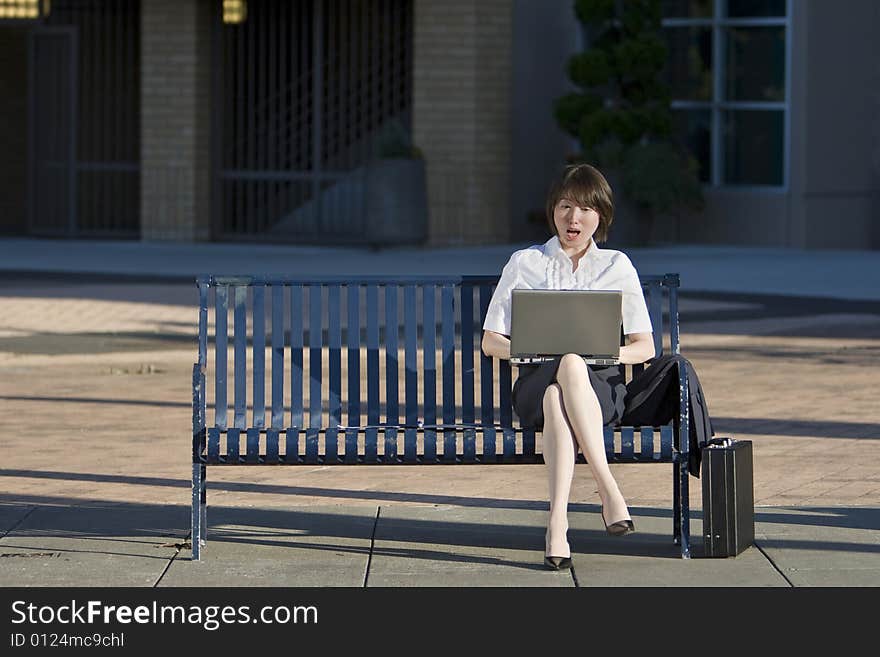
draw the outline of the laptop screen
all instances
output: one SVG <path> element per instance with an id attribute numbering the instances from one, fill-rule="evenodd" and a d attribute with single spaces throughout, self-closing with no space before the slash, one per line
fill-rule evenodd
<path id="1" fill-rule="evenodd" d="M 583 356 L 616 359 L 619 355 L 621 323 L 622 292 L 618 290 L 536 290 L 514 289 L 512 293 L 511 324 L 511 358 L 530 358 L 562 355 L 568 353 L 576 353 Z"/>

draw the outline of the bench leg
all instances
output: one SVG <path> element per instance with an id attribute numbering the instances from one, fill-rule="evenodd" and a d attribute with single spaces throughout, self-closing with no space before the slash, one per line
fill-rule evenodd
<path id="1" fill-rule="evenodd" d="M 203 463 L 201 466 L 201 482 L 200 505 L 200 523 L 201 527 L 200 536 L 200 545 L 205 546 L 207 543 L 207 524 L 206 511 L 207 507 L 206 502 L 206 467 Z"/>
<path id="2" fill-rule="evenodd" d="M 678 453 L 673 461 L 674 511 L 674 542 L 680 545 L 682 559 L 690 559 L 689 474 L 689 429 L 690 425 L 689 386 L 686 368 L 680 363 L 678 368 L 679 384 L 679 416 L 673 420 L 673 428 L 677 438 Z"/>
<path id="3" fill-rule="evenodd" d="M 200 558 L 201 547 L 207 544 L 206 499 L 206 465 L 194 463 L 192 475 L 191 541 L 192 551 L 192 560 L 197 562 Z"/>
<path id="4" fill-rule="evenodd" d="M 689 473 L 687 467 L 682 465 L 679 461 L 674 461 L 673 466 L 673 540 L 676 545 L 680 545 L 682 559 L 690 559 L 690 524 L 689 501 Z"/>
<path id="5" fill-rule="evenodd" d="M 673 536 L 674 544 L 679 545 L 681 541 L 681 515 L 680 464 L 676 460 L 673 464 Z"/>

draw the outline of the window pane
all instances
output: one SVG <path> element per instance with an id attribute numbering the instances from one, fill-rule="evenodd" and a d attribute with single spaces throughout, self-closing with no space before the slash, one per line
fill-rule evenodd
<path id="1" fill-rule="evenodd" d="M 758 17 L 784 17 L 786 14 L 786 0 L 727 0 L 727 16 L 733 18 Z"/>
<path id="2" fill-rule="evenodd" d="M 675 136 L 680 145 L 696 158 L 699 164 L 699 178 L 701 182 L 708 183 L 711 179 L 711 112 L 707 110 L 675 110 L 673 114 Z"/>
<path id="3" fill-rule="evenodd" d="M 724 152 L 724 184 L 783 185 L 784 112 L 771 110 L 741 110 L 723 112 Z"/>
<path id="4" fill-rule="evenodd" d="M 726 29 L 727 45 L 726 49 L 727 63 L 726 98 L 730 100 L 745 101 L 785 101 L 785 36 L 783 27 L 745 27 Z"/>
<path id="5" fill-rule="evenodd" d="M 712 45 L 711 28 L 693 27 L 665 28 L 669 51 L 665 71 L 666 79 L 670 85 L 673 99 L 680 100 L 712 100 Z"/>
<path id="6" fill-rule="evenodd" d="M 713 16 L 712 0 L 662 0 L 662 16 L 665 18 L 686 18 L 709 17 Z"/>

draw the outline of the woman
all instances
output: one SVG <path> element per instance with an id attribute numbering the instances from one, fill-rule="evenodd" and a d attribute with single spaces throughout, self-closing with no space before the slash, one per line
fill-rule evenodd
<path id="1" fill-rule="evenodd" d="M 620 351 L 621 364 L 643 363 L 655 357 L 652 327 L 636 269 L 624 253 L 596 246 L 607 238 L 614 214 L 612 191 L 602 173 L 588 164 L 570 165 L 549 192 L 546 209 L 548 224 L 555 235 L 545 243 L 514 252 L 505 266 L 489 306 L 483 328 L 482 350 L 486 355 L 509 360 L 511 291 L 515 288 L 541 289 L 615 289 L 623 291 L 622 324 L 626 340 Z M 602 427 L 622 421 L 627 388 L 619 367 L 588 366 L 579 355 L 569 354 L 540 365 L 522 365 L 512 393 L 513 406 L 523 427 L 542 431 L 543 453 L 549 477 L 550 513 L 545 539 L 545 566 L 554 570 L 572 567 L 570 548 L 566 536 L 568 528 L 567 508 L 578 447 L 585 455 L 598 488 L 607 533 L 621 537 L 636 530 L 623 497 L 607 463 Z"/>

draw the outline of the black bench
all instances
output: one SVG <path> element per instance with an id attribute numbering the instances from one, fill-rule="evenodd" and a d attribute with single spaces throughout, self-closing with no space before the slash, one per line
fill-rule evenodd
<path id="1" fill-rule="evenodd" d="M 534 431 L 519 428 L 511 406 L 512 370 L 509 362 L 487 357 L 480 350 L 483 318 L 498 278 L 477 276 L 317 278 L 313 279 L 253 276 L 199 276 L 199 360 L 193 367 L 192 509 L 192 558 L 198 560 L 206 538 L 206 466 L 333 465 L 523 464 L 543 462 Z M 677 421 L 662 427 L 605 427 L 605 445 L 609 463 L 672 463 L 673 486 L 673 540 L 680 545 L 682 558 L 689 558 L 688 451 L 688 405 L 684 401 Z M 653 325 L 656 353 L 679 353 L 677 296 L 678 274 L 640 277 Z M 687 379 L 682 377 L 681 400 L 687 400 Z M 208 400 L 213 408 L 212 422 L 208 421 Z"/>

